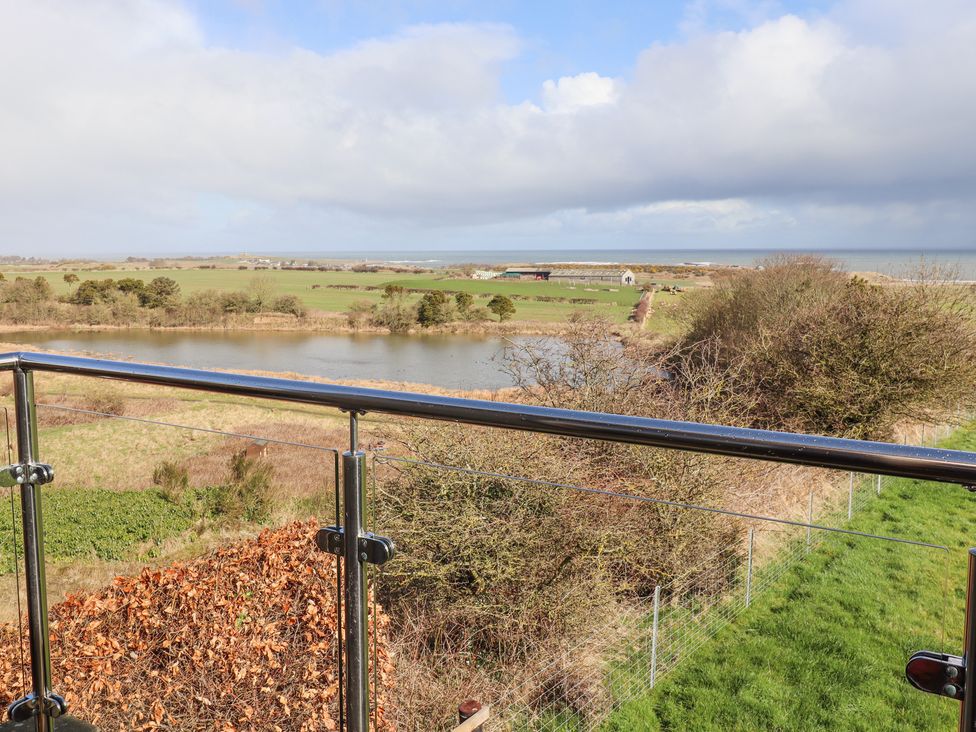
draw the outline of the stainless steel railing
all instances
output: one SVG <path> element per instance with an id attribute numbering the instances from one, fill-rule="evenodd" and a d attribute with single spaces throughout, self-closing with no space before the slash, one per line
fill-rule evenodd
<path id="1" fill-rule="evenodd" d="M 366 536 L 362 524 L 363 453 L 358 450 L 356 427 L 358 415 L 371 412 L 690 451 L 976 486 L 976 454 L 959 451 L 561 409 L 346 386 L 231 373 L 48 354 L 19 352 L 0 354 L 0 369 L 13 371 L 19 465 L 22 505 L 33 694 L 21 702 L 17 713 L 35 718 L 37 732 L 48 732 L 65 706 L 52 689 L 44 573 L 42 513 L 36 468 L 37 425 L 34 408 L 32 372 L 52 372 L 333 407 L 350 413 L 350 450 L 344 454 L 344 521 L 341 552 L 345 566 L 345 720 L 350 732 L 367 732 L 368 669 L 365 630 L 365 590 L 362 567 L 368 555 L 362 551 Z M 976 702 L 976 693 L 965 694 L 964 711 L 972 720 Z"/>

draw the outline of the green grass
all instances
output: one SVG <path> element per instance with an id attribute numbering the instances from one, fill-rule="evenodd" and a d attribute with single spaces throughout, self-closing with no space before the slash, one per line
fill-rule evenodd
<path id="1" fill-rule="evenodd" d="M 947 562 L 945 552 L 828 533 L 819 548 L 788 570 L 774 586 L 753 599 L 753 606 L 664 678 L 650 695 L 623 703 L 603 728 L 607 730 L 916 730 L 955 729 L 959 703 L 913 691 L 904 678 L 904 665 L 911 653 L 919 649 L 942 650 L 943 590 Z M 967 548 L 976 543 L 976 498 L 962 487 L 897 479 L 852 522 L 851 528 L 873 533 L 948 545 L 949 603 L 945 632 L 949 652 L 960 652 Z M 976 426 L 958 432 L 943 444 L 954 449 L 976 450 Z"/>
<path id="2" fill-rule="evenodd" d="M 42 499 L 46 557 L 48 561 L 57 562 L 88 558 L 112 561 L 136 558 L 139 552 L 152 553 L 151 545 L 180 534 L 192 526 L 195 519 L 192 509 L 185 505 L 176 505 L 166 500 L 155 490 L 129 491 L 118 492 L 99 489 L 52 488 L 42 490 Z M 0 573 L 13 572 L 11 511 L 9 498 L 4 491 L 0 515 Z M 18 545 L 20 551 L 20 501 L 15 491 L 14 507 Z"/>
<path id="3" fill-rule="evenodd" d="M 184 295 L 208 289 L 225 290 L 246 290 L 255 277 L 266 277 L 273 281 L 278 294 L 296 294 L 309 308 L 331 312 L 344 312 L 357 300 L 380 301 L 382 292 L 378 290 L 348 290 L 331 288 L 327 285 L 355 285 L 381 288 L 389 282 L 416 289 L 440 289 L 469 292 L 474 295 L 476 304 L 485 305 L 489 299 L 478 296 L 500 294 L 532 298 L 538 296 L 596 299 L 597 304 L 575 304 L 567 302 L 543 302 L 532 300 L 516 300 L 516 320 L 551 322 L 565 321 L 570 313 L 579 310 L 599 312 L 621 323 L 626 322 L 640 295 L 638 288 L 621 286 L 612 293 L 607 285 L 577 285 L 573 287 L 561 283 L 525 281 L 473 280 L 426 274 L 285 271 L 279 270 L 248 271 L 229 269 L 207 270 L 184 269 L 148 270 L 120 270 L 75 272 L 81 280 L 132 277 L 148 281 L 157 276 L 170 277 L 178 282 Z M 29 277 L 42 276 L 50 282 L 57 294 L 66 294 L 70 288 L 63 280 L 64 271 L 16 272 L 16 275 Z M 662 284 L 695 285 L 691 280 L 654 280 Z M 410 297 L 415 300 L 420 298 L 418 294 Z"/>

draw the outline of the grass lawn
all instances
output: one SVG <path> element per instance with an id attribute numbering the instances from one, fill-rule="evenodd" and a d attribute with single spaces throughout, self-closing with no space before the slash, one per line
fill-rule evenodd
<path id="1" fill-rule="evenodd" d="M 613 730 L 955 730 L 959 703 L 914 691 L 904 679 L 904 665 L 913 650 L 942 650 L 944 580 L 947 562 L 945 552 L 829 533 L 809 557 L 788 570 L 776 584 L 753 600 L 752 607 L 663 679 L 652 694 L 626 702 L 602 729 Z M 947 651 L 961 653 L 967 547 L 976 545 L 976 496 L 957 486 L 896 479 L 886 491 L 854 518 L 850 528 L 877 534 L 914 539 L 948 546 L 948 611 L 945 624 Z M 976 450 L 976 426 L 969 426 L 942 444 L 955 449 Z"/>
<path id="2" fill-rule="evenodd" d="M 382 288 L 386 283 L 395 283 L 408 288 L 465 291 L 474 295 L 476 304 L 485 305 L 492 294 L 504 294 L 510 296 L 567 298 L 567 302 L 544 302 L 531 299 L 516 299 L 516 320 L 556 322 L 565 320 L 572 311 L 583 310 L 599 312 L 621 323 L 626 322 L 641 295 L 635 287 L 578 284 L 574 287 L 560 283 L 457 279 L 428 274 L 280 271 L 270 270 L 250 271 L 228 269 L 208 270 L 183 269 L 147 270 L 120 270 L 75 272 L 81 280 L 132 277 L 148 281 L 158 276 L 170 277 L 178 282 L 184 295 L 208 289 L 225 290 L 245 290 L 256 276 L 273 280 L 277 293 L 297 295 L 309 308 L 331 312 L 344 312 L 357 300 L 380 301 L 381 290 L 352 290 L 331 288 L 327 285 L 353 285 Z M 63 281 L 64 271 L 16 272 L 25 277 L 42 276 L 49 280 L 57 294 L 66 294 L 70 287 Z M 694 287 L 692 280 L 653 280 L 659 284 L 675 284 Z M 576 304 L 568 302 L 572 297 L 598 300 L 596 304 Z"/>

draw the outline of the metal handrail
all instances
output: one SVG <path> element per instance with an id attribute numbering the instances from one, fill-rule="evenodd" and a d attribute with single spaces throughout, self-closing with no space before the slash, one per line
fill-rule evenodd
<path id="1" fill-rule="evenodd" d="M 972 485 L 976 485 L 976 454 L 959 451 L 782 432 L 601 413 L 359 387 L 232 373 L 50 354 L 15 352 L 0 355 L 0 370 L 47 371 L 326 406 L 349 411 L 372 412 L 458 422 L 477 425 L 764 460 L 835 469 Z"/>
<path id="2" fill-rule="evenodd" d="M 37 732 L 50 732 L 52 720 L 64 712 L 65 702 L 51 690 L 50 655 L 44 575 L 43 537 L 39 485 L 46 466 L 35 463 L 37 436 L 32 372 L 52 372 L 332 407 L 350 412 L 350 451 L 342 454 L 344 526 L 324 529 L 318 533 L 340 538 L 344 569 L 346 720 L 349 732 L 366 732 L 368 725 L 365 584 L 363 562 L 367 561 L 370 542 L 383 538 L 364 533 L 362 515 L 365 455 L 357 449 L 358 414 L 374 412 L 557 435 L 945 482 L 976 486 L 976 453 L 781 432 L 413 393 L 223 372 L 29 352 L 0 353 L 0 369 L 13 371 L 18 440 L 19 472 L 21 486 L 33 693 L 11 706 L 23 720 L 34 717 Z M 976 690 L 964 696 L 962 718 L 976 719 Z M 976 628 L 976 603 L 967 614 L 967 628 Z M 968 636 L 967 647 L 976 648 L 975 631 Z"/>

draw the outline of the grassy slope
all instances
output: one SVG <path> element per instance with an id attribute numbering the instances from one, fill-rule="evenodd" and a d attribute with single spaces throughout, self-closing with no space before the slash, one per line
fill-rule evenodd
<path id="1" fill-rule="evenodd" d="M 958 703 L 913 691 L 903 677 L 904 665 L 912 651 L 942 649 L 942 584 L 947 562 L 943 552 L 832 534 L 825 537 L 822 546 L 753 602 L 753 607 L 664 679 L 651 696 L 634 700 L 622 707 L 605 728 L 613 730 L 912 730 L 955 729 Z M 900 479 L 852 521 L 852 529 L 943 544 L 949 547 L 949 604 L 946 625 L 947 650 L 960 651 L 967 547 L 976 544 L 976 497 L 959 487 Z M 956 433 L 944 446 L 976 451 L 976 425 Z"/>
<path id="2" fill-rule="evenodd" d="M 516 319 L 551 322 L 565 320 L 569 313 L 582 309 L 596 310 L 611 317 L 617 322 L 626 322 L 639 297 L 637 288 L 619 287 L 617 292 L 610 292 L 607 286 L 590 287 L 596 292 L 589 292 L 583 284 L 574 289 L 559 283 L 482 281 L 443 278 L 436 275 L 420 274 L 330 272 L 211 270 L 119 270 L 92 272 L 76 272 L 81 279 L 94 279 L 134 277 L 148 281 L 157 276 L 171 277 L 179 283 L 184 295 L 208 289 L 227 290 L 244 290 L 257 275 L 274 280 L 278 293 L 297 295 L 310 308 L 333 312 L 345 312 L 357 300 L 379 301 L 382 293 L 378 291 L 332 289 L 325 285 L 339 284 L 381 287 L 387 283 L 394 282 L 409 288 L 463 290 L 475 295 L 477 304 L 485 304 L 487 299 L 478 298 L 479 294 L 491 295 L 496 294 L 596 299 L 600 302 L 594 305 L 518 300 Z M 18 272 L 20 276 L 42 276 L 48 279 L 58 294 L 66 294 L 70 288 L 63 280 L 64 271 Z M 691 280 L 654 280 L 659 283 L 695 286 Z M 312 284 L 322 285 L 318 289 L 312 290 Z"/>

